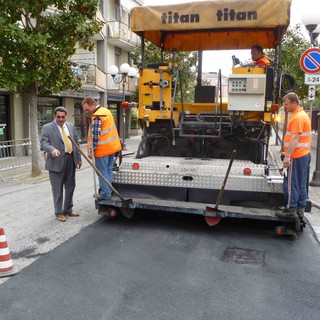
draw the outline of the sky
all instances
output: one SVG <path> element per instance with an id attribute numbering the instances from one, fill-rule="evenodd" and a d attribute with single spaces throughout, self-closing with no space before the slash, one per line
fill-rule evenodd
<path id="1" fill-rule="evenodd" d="M 222 74 L 227 75 L 231 74 L 232 62 L 231 56 L 234 55 L 238 58 L 243 62 L 247 61 L 251 59 L 250 50 L 234 50 L 206 51 L 203 52 L 203 57 L 202 72 L 218 72 L 219 69 L 221 69 Z M 301 24 L 301 15 L 309 13 L 307 11 L 314 6 L 318 7 L 319 0 L 292 0 L 291 8 L 290 21 L 290 25 L 294 26 L 299 23 Z M 164 5 L 176 3 L 184 3 L 194 1 L 202 1 L 200 0 L 162 0 L 160 5 Z M 159 0 L 144 0 L 144 5 L 159 5 Z M 306 37 L 308 37 L 308 33 L 306 31 Z M 302 29 L 305 30 L 304 26 Z"/>

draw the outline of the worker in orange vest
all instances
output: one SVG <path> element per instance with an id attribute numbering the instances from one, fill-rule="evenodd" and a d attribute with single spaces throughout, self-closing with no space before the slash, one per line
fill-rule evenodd
<path id="1" fill-rule="evenodd" d="M 82 102 L 83 110 L 85 114 L 90 114 L 91 128 L 88 133 L 87 145 L 88 155 L 91 159 L 93 154 L 95 159 L 95 164 L 97 168 L 107 180 L 112 185 L 112 174 L 115 155 L 118 152 L 122 149 L 121 143 L 115 123 L 113 116 L 110 110 L 101 106 L 91 97 L 86 97 Z M 97 196 L 97 200 L 107 199 L 111 198 L 112 191 L 99 175 L 99 182 L 100 188 Z"/>
<path id="2" fill-rule="evenodd" d="M 283 105 L 286 112 L 291 113 L 291 115 L 288 122 L 284 139 L 284 149 L 283 168 L 286 168 L 287 173 L 284 177 L 283 188 L 285 204 L 285 208 L 283 212 L 279 212 L 276 216 L 283 217 L 293 217 L 297 214 L 302 217 L 303 217 L 308 197 L 308 190 L 309 176 L 311 157 L 310 151 L 312 138 L 311 122 L 310 118 L 300 105 L 299 97 L 295 93 L 291 92 L 284 96 L 283 101 Z"/>
<path id="3" fill-rule="evenodd" d="M 265 55 L 262 47 L 258 45 L 255 45 L 251 47 L 251 54 L 253 62 L 251 63 L 255 66 L 262 67 L 270 66 L 270 62 L 268 58 Z"/>

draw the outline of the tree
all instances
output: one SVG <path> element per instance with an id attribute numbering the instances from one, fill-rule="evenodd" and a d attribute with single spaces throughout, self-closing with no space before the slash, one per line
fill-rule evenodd
<path id="1" fill-rule="evenodd" d="M 145 65 L 156 63 L 165 62 L 172 62 L 175 70 L 179 69 L 180 74 L 182 83 L 183 101 L 186 102 L 190 102 L 194 101 L 194 87 L 196 83 L 196 73 L 195 73 L 198 60 L 198 52 L 163 52 L 163 61 L 161 58 L 161 50 L 156 46 L 149 41 L 145 41 Z M 131 53 L 131 57 L 133 60 L 134 64 L 139 65 L 141 64 L 141 52 L 140 48 Z M 180 88 L 180 82 L 177 78 L 178 84 L 176 95 L 176 101 L 181 101 Z M 177 77 L 177 74 L 173 75 Z"/>
<path id="2" fill-rule="evenodd" d="M 282 41 L 281 54 L 281 64 L 283 68 L 283 72 L 290 74 L 295 79 L 296 85 L 296 92 L 301 99 L 307 98 L 307 94 L 308 87 L 304 83 L 304 73 L 300 66 L 300 58 L 304 51 L 310 47 L 311 47 L 310 41 L 306 40 L 303 35 L 301 29 L 301 25 L 297 24 L 296 26 L 288 28 L 286 33 Z"/>
<path id="3" fill-rule="evenodd" d="M 75 52 L 76 43 L 83 48 L 93 51 L 94 43 L 90 42 L 90 37 L 99 32 L 102 26 L 102 22 L 97 20 L 96 16 L 99 0 L 21 0 L 12 1 L 0 0 L 0 37 L 1 41 L 0 52 L 0 86 L 10 91 L 17 91 L 27 95 L 30 118 L 30 130 L 32 149 L 32 168 L 31 175 L 35 177 L 41 174 L 40 156 L 38 139 L 37 116 L 37 98 L 39 94 L 52 94 L 68 89 L 78 90 L 81 86 L 81 80 L 76 77 L 72 70 L 72 62 L 70 58 Z"/>

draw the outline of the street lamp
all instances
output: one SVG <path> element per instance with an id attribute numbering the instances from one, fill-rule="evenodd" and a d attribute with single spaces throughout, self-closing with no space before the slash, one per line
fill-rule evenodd
<path id="1" fill-rule="evenodd" d="M 318 44 L 316 40 L 319 35 L 320 31 L 320 17 L 318 11 L 309 8 L 316 8 L 313 6 L 318 6 L 318 0 L 309 0 L 307 4 L 304 8 L 307 8 L 302 12 L 301 17 L 302 23 L 304 24 L 309 33 L 310 41 L 313 47 L 317 46 Z M 309 182 L 310 186 L 315 186 L 320 187 L 320 158 L 319 154 L 320 148 L 320 136 L 319 132 L 320 128 L 320 111 L 317 115 L 317 121 L 318 127 L 317 140 L 316 165 L 315 170 L 313 174 L 312 180 Z M 311 114 L 310 116 L 312 120 L 312 106 L 311 109 Z"/>
<path id="2" fill-rule="evenodd" d="M 123 111 L 123 130 L 122 139 L 123 149 L 126 150 L 125 137 L 126 111 L 127 107 L 128 109 L 128 104 L 125 100 L 125 84 L 129 84 L 132 79 L 137 76 L 137 72 L 136 68 L 132 67 L 127 63 L 123 63 L 120 67 L 120 72 L 117 66 L 115 65 L 110 66 L 109 71 L 112 77 L 114 82 L 118 84 L 122 83 L 122 104 L 121 104 Z"/>
<path id="3" fill-rule="evenodd" d="M 320 23 L 320 16 L 318 10 L 314 10 L 314 8 L 318 8 L 318 4 L 319 4 L 318 0 L 305 0 L 305 3 L 301 12 L 301 20 L 304 25 L 308 31 L 311 43 L 314 46 L 316 46 L 316 39 L 319 35 L 319 31 L 318 27 Z"/>

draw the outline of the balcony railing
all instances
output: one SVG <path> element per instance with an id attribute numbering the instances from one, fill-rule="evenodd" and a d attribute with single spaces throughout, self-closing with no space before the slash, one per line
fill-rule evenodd
<path id="1" fill-rule="evenodd" d="M 97 66 L 89 64 L 81 64 L 79 65 L 74 67 L 73 69 L 76 75 L 82 80 L 84 88 L 86 86 L 91 86 L 100 88 L 104 90 L 108 89 L 107 88 L 106 77 L 106 73 L 101 70 Z"/>
<path id="2" fill-rule="evenodd" d="M 140 37 L 131 31 L 130 27 L 126 24 L 120 21 L 108 21 L 108 38 L 109 42 L 115 41 L 122 42 L 123 45 L 131 46 L 131 48 L 140 46 L 141 42 L 141 41 Z M 117 44 L 117 45 L 121 47 L 121 44 Z"/>

